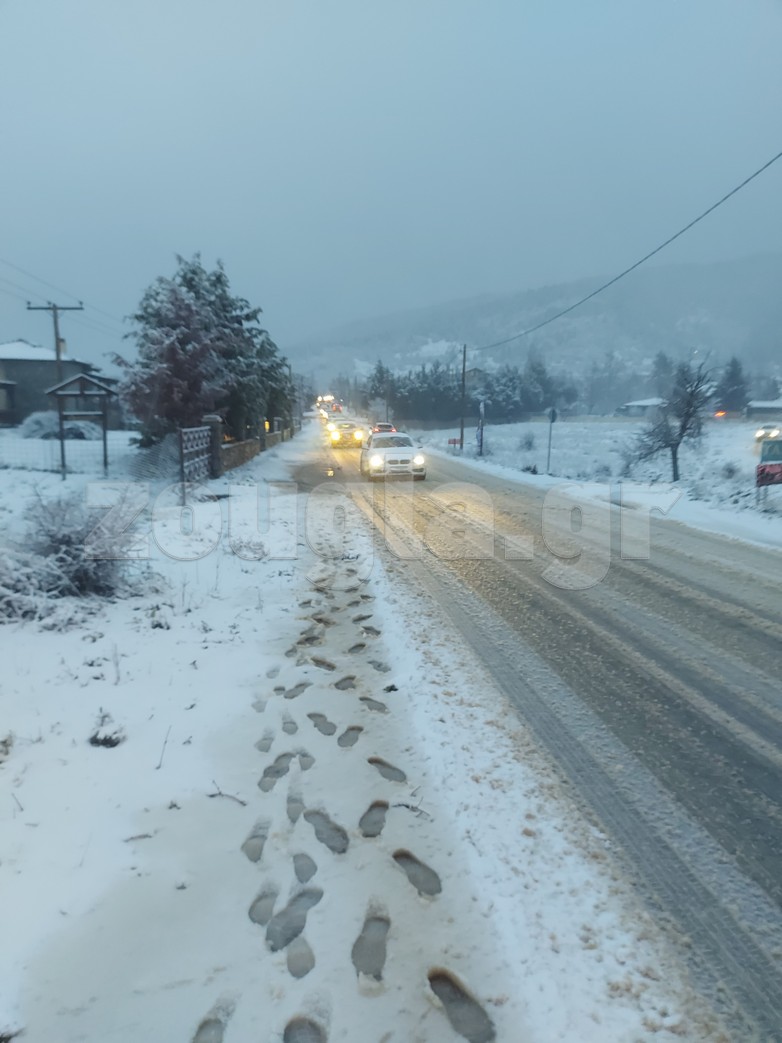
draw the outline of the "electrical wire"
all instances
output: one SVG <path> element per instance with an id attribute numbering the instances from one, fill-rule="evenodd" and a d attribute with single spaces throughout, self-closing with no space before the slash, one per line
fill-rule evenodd
<path id="1" fill-rule="evenodd" d="M 503 340 L 471 349 L 480 352 L 505 345 L 539 330 L 547 325 L 568 314 L 619 281 L 680 237 L 742 189 L 781 158 L 782 151 L 780 151 L 716 202 L 678 231 L 626 269 L 574 303 L 539 323 Z"/>
<path id="2" fill-rule="evenodd" d="M 82 301 L 70 292 L 37 276 L 25 269 L 5 259 L 0 258 L 0 264 L 3 264 L 47 287 L 82 303 L 87 308 L 97 313 L 114 322 L 122 323 L 122 320 L 90 303 Z M 46 299 L 39 293 L 30 291 L 30 295 L 42 299 Z M 8 279 L 2 280 L 8 282 Z"/>

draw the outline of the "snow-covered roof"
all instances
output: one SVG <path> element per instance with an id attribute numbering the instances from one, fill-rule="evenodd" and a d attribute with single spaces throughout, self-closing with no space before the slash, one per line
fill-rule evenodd
<path id="1" fill-rule="evenodd" d="M 651 407 L 663 405 L 665 400 L 662 398 L 656 397 L 647 399 L 633 401 L 625 403 L 626 406 L 641 407 Z"/>
<path id="2" fill-rule="evenodd" d="M 40 345 L 33 344 L 23 339 L 0 343 L 0 360 L 17 361 L 56 361 L 56 353 L 52 346 L 45 347 Z M 64 361 L 86 364 L 83 360 L 69 354 L 64 350 L 62 356 Z"/>
<path id="3" fill-rule="evenodd" d="M 753 400 L 748 403 L 748 407 L 759 409 L 777 409 L 782 410 L 782 399 L 775 400 Z"/>
<path id="4" fill-rule="evenodd" d="M 53 347 L 44 347 L 32 344 L 25 340 L 21 339 L 0 344 L 0 360 L 29 360 L 33 361 L 48 360 L 55 360 L 55 353 Z"/>

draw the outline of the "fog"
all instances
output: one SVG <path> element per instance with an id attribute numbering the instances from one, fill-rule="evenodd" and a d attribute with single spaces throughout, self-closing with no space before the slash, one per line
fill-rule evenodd
<path id="1" fill-rule="evenodd" d="M 2 207 L 0 246 L 0 339 L 52 344 L 51 316 L 26 310 L 25 302 L 85 303 L 85 312 L 62 315 L 62 331 L 71 354 L 103 364 L 112 351 L 130 352 L 124 320 L 155 276 L 173 274 L 176 254 L 224 262 L 234 291 L 264 309 L 264 323 L 283 352 L 295 358 L 310 337 L 337 324 L 411 307 L 621 271 L 693 218 L 782 148 L 780 129 L 782 4 L 775 0 L 654 0 L 525 0 L 400 0 L 384 4 L 362 0 L 134 0 L 130 4 L 100 0 L 0 0 L 0 120 Z M 656 263 L 720 260 L 780 249 L 782 160 L 656 258 Z"/>

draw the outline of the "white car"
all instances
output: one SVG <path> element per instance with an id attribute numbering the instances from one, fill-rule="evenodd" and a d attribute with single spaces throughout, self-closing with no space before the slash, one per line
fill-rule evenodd
<path id="1" fill-rule="evenodd" d="M 424 456 L 409 435 L 398 432 L 380 432 L 372 434 L 362 448 L 360 459 L 360 473 L 370 480 L 399 476 L 422 480 L 426 478 L 426 462 Z"/>
<path id="2" fill-rule="evenodd" d="M 771 439 L 779 437 L 782 432 L 782 424 L 776 423 L 768 423 L 760 426 L 755 433 L 755 441 L 761 441 L 765 439 Z"/>

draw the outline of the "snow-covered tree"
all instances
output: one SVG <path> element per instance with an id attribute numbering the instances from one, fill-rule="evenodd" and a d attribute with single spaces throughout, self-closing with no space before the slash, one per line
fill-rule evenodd
<path id="1" fill-rule="evenodd" d="M 144 293 L 136 313 L 131 318 L 135 328 L 128 336 L 136 342 L 139 357 L 132 363 L 118 357 L 117 362 L 125 371 L 120 393 L 141 423 L 145 438 L 152 441 L 177 428 L 198 425 L 205 414 L 219 409 L 236 438 L 258 433 L 271 399 L 279 400 L 275 408 L 287 415 L 291 397 L 287 367 L 267 332 L 257 323 L 262 309 L 251 307 L 246 300 L 232 295 L 222 262 L 211 272 L 205 269 L 198 254 L 190 261 L 178 256 L 178 269 L 172 278 L 159 277 Z"/>
<path id="2" fill-rule="evenodd" d="M 658 351 L 653 361 L 651 378 L 656 395 L 664 399 L 668 398 L 674 379 L 674 364 L 672 359 L 663 351 Z"/>
<path id="3" fill-rule="evenodd" d="M 715 392 L 715 402 L 719 409 L 738 412 L 744 409 L 750 398 L 748 387 L 748 382 L 744 374 L 742 365 L 738 358 L 734 356 L 729 360 L 717 385 Z"/>
<path id="4" fill-rule="evenodd" d="M 674 383 L 668 400 L 660 407 L 657 416 L 646 430 L 641 433 L 636 442 L 633 455 L 638 461 L 649 459 L 666 450 L 671 453 L 672 479 L 675 483 L 680 478 L 678 458 L 679 448 L 684 441 L 699 439 L 702 430 L 703 412 L 709 398 L 713 384 L 702 362 L 695 368 L 687 363 L 681 363 L 676 367 Z"/>

